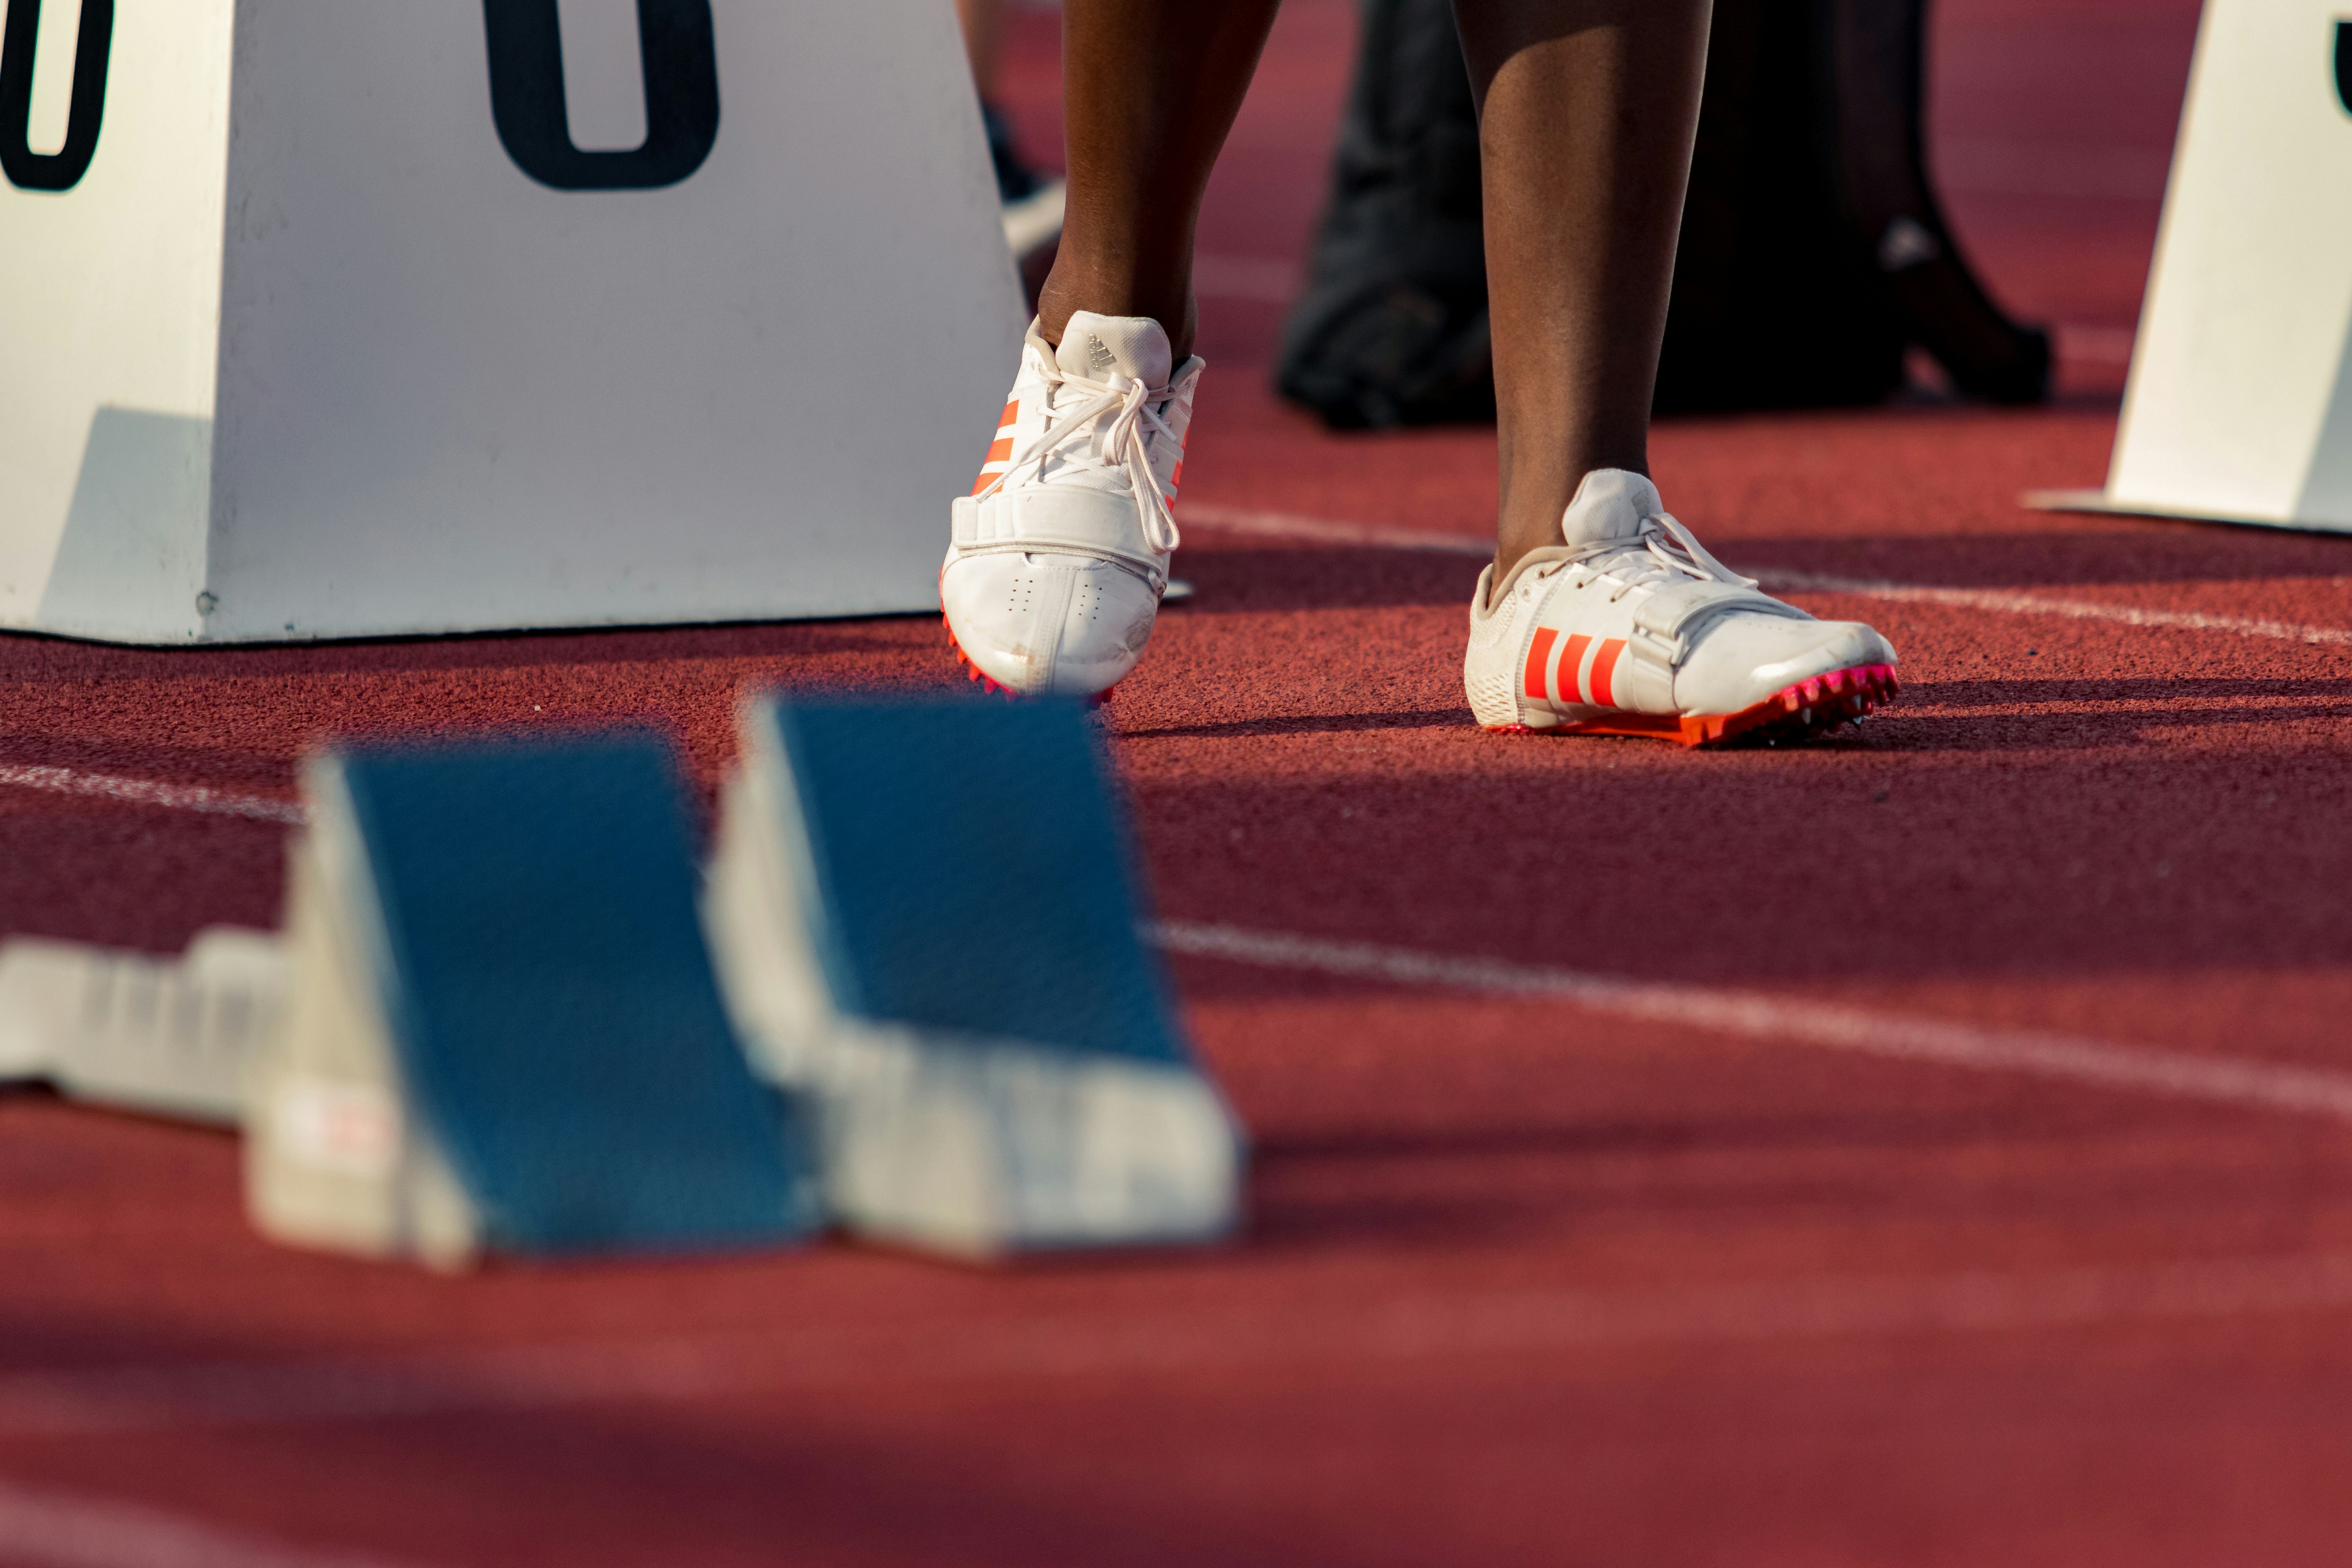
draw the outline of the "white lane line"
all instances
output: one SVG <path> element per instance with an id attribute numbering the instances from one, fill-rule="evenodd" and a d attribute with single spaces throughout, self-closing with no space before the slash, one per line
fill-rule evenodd
<path id="1" fill-rule="evenodd" d="M 83 1495 L 33 1489 L 0 1479 L 0 1562 L 48 1568 L 400 1568 L 381 1557 L 310 1551 L 264 1537 L 232 1531 L 147 1506 Z"/>
<path id="2" fill-rule="evenodd" d="M 1275 1314 L 1248 1304 L 1085 1317 L 997 1315 L 955 1324 L 772 1331 L 418 1352 L 330 1361 L 184 1363 L 0 1376 L 0 1439 L 103 1441 L 128 1432 L 374 1421 L 810 1394 L 849 1395 L 880 1385 L 940 1389 L 1108 1376 L 1183 1378 L 1272 1369 L 1352 1379 L 1369 1363 L 1465 1363 L 1482 1357 L 1515 1357 L 1514 1376 L 1526 1376 L 1525 1357 L 1647 1347 L 1733 1346 L 1784 1341 L 2063 1331 L 2120 1323 L 2208 1321 L 2352 1308 L 2352 1254 L 2222 1258 L 2045 1272 L 1725 1280 L 1639 1291 L 1536 1289 L 1325 1299 Z"/>
<path id="3" fill-rule="evenodd" d="M 2096 602 L 2051 599 L 2033 595 L 1913 585 L 1788 571 L 1738 569 L 1781 591 L 1842 593 L 1900 602 L 1916 602 L 2015 614 L 2049 616 L 2168 630 L 2207 631 L 2317 645 L 2352 646 L 2352 629 L 2326 627 L 2263 619 L 2140 608 Z"/>
<path id="4" fill-rule="evenodd" d="M 1724 988 L 1636 981 L 1621 977 L 1199 922 L 1166 921 L 1149 928 L 1151 939 L 1173 952 L 1386 983 L 1499 994 L 1559 996 L 1594 1010 L 1740 1036 L 1791 1040 L 1824 1047 L 1992 1071 L 2008 1071 L 2130 1090 L 2352 1121 L 2352 1073 L 2029 1032 L 2001 1031 Z M 21 782 L 14 774 L 38 773 L 40 787 L 125 799 L 146 805 L 299 824 L 303 809 L 297 804 L 204 789 L 42 769 L 0 769 L 0 784 Z"/>
<path id="5" fill-rule="evenodd" d="M 1558 997 L 1589 1009 L 1633 1018 L 1900 1059 L 2031 1076 L 2223 1104 L 2352 1121 L 2352 1073 L 2110 1043 L 2049 1034 L 1998 1030 L 1724 988 L 1652 982 L 1195 922 L 1164 921 L 1151 929 L 1158 944 L 1176 953 L 1347 978 L 1502 995 Z"/>
<path id="6" fill-rule="evenodd" d="M 109 798 L 134 805 L 296 825 L 305 820 L 300 804 L 231 793 L 200 786 L 178 785 L 129 777 L 83 772 L 61 767 L 0 764 L 0 784 L 61 794 Z"/>
<path id="7" fill-rule="evenodd" d="M 2035 594 L 1930 586 L 1753 566 L 1734 567 L 1775 591 L 1839 593 L 1896 602 L 1924 603 L 2001 613 L 2099 621 L 2152 629 L 2210 632 L 2318 645 L 2352 646 L 2352 628 L 2326 627 L 2269 619 L 2142 608 L 2100 602 L 2053 598 Z M 1493 557 L 1492 543 L 1456 534 L 1399 529 L 1199 503 L 1186 503 L 1183 520 L 1211 528 L 1265 536 L 1378 548 L 1431 551 L 1484 559 Z"/>
<path id="8" fill-rule="evenodd" d="M 1250 534 L 1378 548 L 1422 550 L 1492 559 L 1495 550 L 1494 542 L 1461 534 L 1365 524 L 1293 514 L 1188 501 L 1181 503 L 1183 522 Z"/>

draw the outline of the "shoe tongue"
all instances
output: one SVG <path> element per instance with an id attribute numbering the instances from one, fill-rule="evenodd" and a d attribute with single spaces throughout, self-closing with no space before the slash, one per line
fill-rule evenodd
<path id="1" fill-rule="evenodd" d="M 1080 310 L 1072 315 L 1056 353 L 1056 362 L 1065 374 L 1105 382 L 1116 374 L 1156 390 L 1168 384 L 1172 367 L 1171 345 L 1161 325 L 1149 318 L 1105 316 Z"/>
<path id="2" fill-rule="evenodd" d="M 1636 539 L 1643 519 L 1664 512 L 1661 495 L 1650 479 L 1626 469 L 1595 469 L 1585 476 L 1563 517 L 1562 533 L 1568 546 L 1576 546 Z"/>

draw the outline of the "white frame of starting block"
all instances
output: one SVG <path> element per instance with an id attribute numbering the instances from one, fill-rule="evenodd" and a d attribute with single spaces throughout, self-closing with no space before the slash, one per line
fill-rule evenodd
<path id="1" fill-rule="evenodd" d="M 175 959 L 30 937 L 0 942 L 0 1081 L 46 1081 L 68 1100 L 233 1129 L 243 1123 L 247 1070 L 271 1037 L 289 986 L 284 944 L 273 935 L 226 927 L 201 931 L 184 954 Z"/>
<path id="2" fill-rule="evenodd" d="M 431 1132 L 404 1112 L 398 1055 L 387 1029 L 376 956 L 387 947 L 363 854 L 346 831 L 348 806 L 302 832 L 289 854 L 287 946 L 290 982 L 278 1025 L 248 1066 L 244 1150 L 248 1214 L 257 1229 L 275 1241 L 319 1249 L 415 1259 L 434 1268 L 455 1270 L 477 1261 L 484 1250 L 481 1218 Z M 331 767 L 313 763 L 307 784 L 314 806 L 341 785 Z"/>
<path id="3" fill-rule="evenodd" d="M 1109 1054 L 1050 1048 L 1023 1040 L 926 1029 L 842 1013 L 815 952 L 805 902 L 817 895 L 807 842 L 785 826 L 802 820 L 793 783 L 759 697 L 741 707 L 742 759 L 723 787 L 718 837 L 706 874 L 704 922 L 730 1013 L 755 1070 L 782 1089 L 807 1096 L 817 1121 L 827 1207 L 842 1226 L 872 1238 L 979 1260 L 1030 1251 L 1208 1242 L 1229 1236 L 1239 1223 L 1245 1152 L 1239 1122 L 1220 1094 L 1196 1068 Z"/>
<path id="4" fill-rule="evenodd" d="M 2207 0 L 2107 485 L 2103 490 L 2035 491 L 2024 499 L 2032 507 L 2352 531 L 2352 208 L 2340 196 L 2352 187 L 2352 17 L 2336 0 Z"/>
<path id="5" fill-rule="evenodd" d="M 634 4 L 666 26 L 707 9 L 717 97 L 704 103 L 691 37 L 622 60 L 586 58 L 614 29 L 563 39 L 561 58 L 494 41 L 485 16 L 546 42 L 558 0 L 84 0 L 112 17 L 102 92 L 85 70 L 68 116 L 77 144 L 43 161 L 0 102 L 12 174 L 0 182 L 0 626 L 152 645 L 895 613 L 933 607 L 949 500 L 967 488 L 1017 357 L 1024 317 L 960 36 L 943 0 L 562 0 L 566 5 Z M 561 89 L 573 76 L 644 84 L 642 148 L 580 151 Z M 39 98 L 70 52 L 45 46 Z"/>

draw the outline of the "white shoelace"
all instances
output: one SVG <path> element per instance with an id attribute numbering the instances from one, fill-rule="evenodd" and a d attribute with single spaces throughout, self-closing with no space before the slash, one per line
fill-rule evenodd
<path id="1" fill-rule="evenodd" d="M 1724 583 L 1745 588 L 1756 588 L 1758 581 L 1735 573 L 1712 555 L 1682 523 L 1669 514 L 1659 513 L 1643 519 L 1635 539 L 1602 541 L 1577 548 L 1567 558 L 1567 563 L 1585 564 L 1620 584 L 1609 599 L 1612 604 L 1633 588 L 1677 576 Z M 1640 555 L 1641 559 L 1601 564 L 1602 557 Z"/>
<path id="2" fill-rule="evenodd" d="M 1043 437 L 1019 456 L 975 499 L 984 499 L 1004 486 L 1022 468 L 1034 465 L 1043 479 L 1045 462 L 1053 459 L 1104 470 L 1123 469 L 1135 496 L 1145 541 L 1159 554 L 1172 553 L 1181 540 L 1170 506 L 1150 466 L 1147 426 L 1172 442 L 1175 433 L 1149 405 L 1156 396 L 1164 403 L 1173 386 L 1156 391 L 1120 376 L 1126 386 L 1070 374 L 1054 362 L 1040 355 L 1047 384 L 1048 410 L 1065 386 L 1087 401 L 1052 423 Z M 1115 408 L 1119 412 L 1098 443 L 1090 442 L 1083 451 L 1057 451 L 1059 444 Z"/>

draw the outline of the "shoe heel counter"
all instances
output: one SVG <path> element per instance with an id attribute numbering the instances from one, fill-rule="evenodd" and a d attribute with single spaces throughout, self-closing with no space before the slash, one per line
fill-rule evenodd
<path id="1" fill-rule="evenodd" d="M 1519 724 L 1524 721 L 1509 680 L 1479 672 L 1474 665 L 1465 666 L 1465 689 L 1475 719 L 1482 727 L 1492 728 Z"/>
<path id="2" fill-rule="evenodd" d="M 1476 722 L 1489 728 L 1524 723 L 1513 677 L 1517 664 L 1514 618 L 1502 608 L 1482 615 L 1493 568 L 1489 566 L 1480 578 L 1468 617 L 1469 637 L 1464 662 L 1465 690 Z"/>

